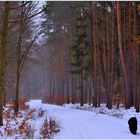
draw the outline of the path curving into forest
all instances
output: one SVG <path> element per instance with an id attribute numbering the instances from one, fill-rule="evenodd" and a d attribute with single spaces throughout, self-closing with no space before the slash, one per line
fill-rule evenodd
<path id="1" fill-rule="evenodd" d="M 127 120 L 113 117 L 114 116 L 110 116 L 101 114 L 97 114 L 93 112 L 83 110 L 73 109 L 55 105 L 43 104 L 42 105 L 43 109 L 48 113 L 48 115 L 52 116 L 57 119 L 61 127 L 61 129 L 59 133 L 53 138 L 58 139 L 98 139 L 98 138 L 102 139 L 106 138 L 107 139 L 129 139 L 131 138 L 136 139 L 140 139 L 140 134 L 138 129 L 138 135 L 132 135 L 129 131 L 128 127 Z"/>

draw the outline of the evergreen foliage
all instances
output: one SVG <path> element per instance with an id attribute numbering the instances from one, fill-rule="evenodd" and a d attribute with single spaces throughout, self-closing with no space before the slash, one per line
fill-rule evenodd
<path id="1" fill-rule="evenodd" d="M 69 47 L 71 48 L 72 57 L 71 68 L 70 72 L 73 74 L 79 75 L 81 74 L 83 78 L 87 75 L 88 71 L 88 67 L 89 67 L 88 63 L 89 59 L 88 57 L 89 51 L 89 44 L 87 38 L 87 16 L 83 14 L 84 13 L 80 11 L 77 18 L 76 19 L 75 31 L 74 40 L 75 38 L 74 42 L 74 46 Z"/>

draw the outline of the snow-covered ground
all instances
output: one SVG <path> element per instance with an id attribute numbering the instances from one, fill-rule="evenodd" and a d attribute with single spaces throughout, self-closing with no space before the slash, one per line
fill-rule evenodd
<path id="1" fill-rule="evenodd" d="M 30 102 L 24 103 L 30 106 L 24 110 L 19 110 L 19 112 L 15 114 L 13 109 L 7 104 L 8 105 L 4 108 L 3 119 L 3 126 L 0 126 L 0 139 L 40 139 L 53 138 L 54 134 L 57 134 L 55 133 L 59 132 L 59 126 L 56 120 L 54 120 L 51 116 L 49 117 L 47 113 L 46 115 L 46 109 L 44 112 L 42 109 L 42 101 L 40 100 L 31 100 Z"/>
<path id="2" fill-rule="evenodd" d="M 35 131 L 33 137 L 33 138 L 37 139 L 41 138 L 40 133 L 40 128 L 42 125 L 45 119 L 49 120 L 49 118 L 55 119 L 58 124 L 59 124 L 59 128 L 60 132 L 54 133 L 53 137 L 51 138 L 60 139 L 140 139 L 140 113 L 136 113 L 134 108 L 128 109 L 130 110 L 125 110 L 123 107 L 118 110 L 114 108 L 110 110 L 105 107 L 105 104 L 102 104 L 101 107 L 95 108 L 92 107 L 87 104 L 80 108 L 80 104 L 65 104 L 62 106 L 46 104 L 43 104 L 41 100 L 29 100 L 31 101 L 26 104 L 28 104 L 30 108 L 29 110 L 35 109 L 38 111 L 33 113 L 34 117 L 33 118 L 29 120 L 29 122 L 33 127 Z M 129 132 L 128 123 L 128 119 L 133 116 L 137 117 L 138 123 L 138 133 L 137 135 L 133 135 Z M 15 138 L 16 135 L 12 135 L 8 137 L 5 133 L 1 138 L 6 138 L 4 139 L 11 138 Z M 45 114 L 42 117 L 38 116 L 38 114 L 39 110 L 43 110 Z M 3 132 L 3 128 L 0 128 L 0 131 Z M 18 137 L 16 138 L 22 138 L 22 135 L 21 137 L 17 135 Z M 19 118 L 19 120 L 17 121 L 19 121 L 23 120 Z M 25 111 L 24 113 L 23 111 L 23 117 L 24 115 Z"/>
<path id="3" fill-rule="evenodd" d="M 47 104 L 43 104 L 39 101 L 31 101 L 30 104 L 31 107 L 39 107 L 43 108 L 49 116 L 53 116 L 58 121 L 61 128 L 60 127 L 60 132 L 55 135 L 54 138 L 57 139 L 63 138 L 64 139 L 84 139 L 82 138 L 91 139 L 99 139 L 97 138 L 104 139 L 140 139 L 140 122 L 138 125 L 138 133 L 137 135 L 133 135 L 129 132 L 128 123 L 127 124 L 128 120 L 131 116 L 136 116 L 138 120 L 139 123 L 140 121 L 140 114 L 135 113 L 133 108 L 129 110 L 122 110 L 120 114 L 123 112 L 122 117 L 116 117 L 113 115 L 113 111 L 112 109 L 112 114 L 101 114 L 100 111 L 104 109 L 94 109 L 89 111 L 85 110 L 75 109 L 75 106 L 70 104 L 71 105 L 60 106 Z M 114 115 L 117 112 L 119 111 L 114 111 Z"/>

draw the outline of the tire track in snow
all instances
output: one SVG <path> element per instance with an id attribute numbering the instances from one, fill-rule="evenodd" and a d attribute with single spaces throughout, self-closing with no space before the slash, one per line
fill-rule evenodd
<path id="1" fill-rule="evenodd" d="M 62 123 L 59 125 L 63 125 L 62 126 L 61 134 L 66 136 L 64 137 L 63 137 L 59 134 L 55 136 L 57 137 L 54 138 L 67 138 L 78 139 L 82 137 L 83 138 L 87 138 L 87 136 L 85 132 L 82 127 L 79 126 L 79 124 L 77 124 L 77 121 L 79 121 L 72 116 L 74 115 L 69 114 L 71 113 L 66 111 L 66 112 L 61 111 L 61 109 L 59 110 L 56 109 L 52 111 L 54 116 L 54 117 L 58 119 L 59 118 L 59 121 Z M 63 126 L 67 126 L 70 128 L 68 129 Z M 80 125 L 82 126 L 82 124 Z M 51 112 L 50 113 L 51 115 Z M 59 117 L 58 116 L 59 114 Z"/>
<path id="2" fill-rule="evenodd" d="M 49 104 L 45 105 L 45 107 L 48 111 L 51 117 L 53 115 L 60 123 L 60 124 L 62 127 L 63 128 L 59 130 L 61 131 L 53 138 L 60 139 L 58 138 L 68 139 L 66 138 L 73 139 L 80 139 L 84 138 L 88 139 L 90 138 L 94 139 L 103 138 L 107 138 L 105 139 L 112 138 L 110 139 L 119 138 L 123 139 L 125 138 L 129 139 L 131 138 L 136 139 L 140 138 L 140 136 L 138 135 L 134 136 L 129 133 L 127 126 L 126 121 L 122 119 L 118 119 L 111 116 L 104 115 L 100 114 L 96 115 L 94 114 L 96 113 L 92 112 L 81 110 L 67 108 L 54 105 L 48 105 Z"/>

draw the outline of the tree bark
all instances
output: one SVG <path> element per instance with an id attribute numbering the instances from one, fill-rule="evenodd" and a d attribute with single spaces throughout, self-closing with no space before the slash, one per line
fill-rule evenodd
<path id="1" fill-rule="evenodd" d="M 118 44 L 120 56 L 121 63 L 124 79 L 125 93 L 125 95 L 128 95 L 126 98 L 126 108 L 127 110 L 130 106 L 130 102 L 128 101 L 130 101 L 129 96 L 128 80 L 127 72 L 126 67 L 124 56 L 123 52 L 122 43 L 122 34 L 121 30 L 122 32 L 121 25 L 122 25 L 121 20 L 121 4 L 118 0 L 117 2 L 117 21 L 118 35 Z"/>
<path id="2" fill-rule="evenodd" d="M 107 64 L 106 68 L 107 66 L 106 79 L 106 90 L 107 94 L 106 92 L 107 96 L 107 106 L 110 110 L 112 107 L 111 96 L 112 96 L 110 92 L 111 82 L 110 68 L 111 70 L 110 66 L 111 68 L 111 62 L 110 58 L 111 50 L 109 39 L 109 31 L 110 33 L 109 26 L 109 21 L 108 8 L 108 4 L 106 1 L 106 22 L 107 34 L 106 38 L 107 42 Z"/>
<path id="3" fill-rule="evenodd" d="M 93 30 L 94 34 L 94 41 L 93 56 L 93 60 L 94 58 L 93 63 L 93 90 L 94 88 L 93 93 L 93 106 L 96 107 L 97 107 L 97 77 L 96 73 L 97 75 L 96 69 L 97 71 L 97 6 L 95 1 L 94 6 L 94 32 Z"/>
<path id="4" fill-rule="evenodd" d="M 4 5 L 3 15 L 2 20 L 3 20 L 2 24 L 1 35 L 1 39 L 0 54 L 0 125 L 3 125 L 3 119 L 2 117 L 3 113 L 4 97 L 6 95 L 5 86 L 5 75 L 6 59 L 6 55 L 7 41 L 8 33 L 9 17 L 9 13 L 10 11 L 9 2 L 7 1 L 3 3 Z"/>

